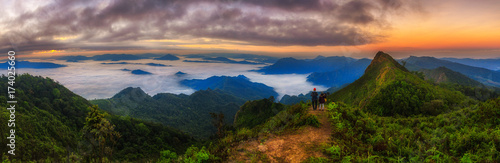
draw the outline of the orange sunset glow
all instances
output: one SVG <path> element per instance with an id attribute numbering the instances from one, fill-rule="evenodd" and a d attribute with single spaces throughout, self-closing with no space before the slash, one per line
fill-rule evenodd
<path id="1" fill-rule="evenodd" d="M 112 3 L 106 8 L 102 3 L 97 6 L 94 14 L 101 17 L 65 14 L 66 10 L 58 9 L 45 11 L 62 17 L 40 18 L 34 15 L 50 5 L 41 3 L 31 7 L 23 8 L 23 12 L 10 10 L 8 16 L 1 19 L 3 50 L 15 49 L 30 57 L 46 57 L 56 55 L 96 55 L 105 51 L 109 53 L 128 53 L 132 54 L 153 52 L 183 54 L 221 52 L 232 53 L 251 53 L 278 56 L 289 56 L 342 55 L 363 58 L 376 51 L 381 50 L 391 52 L 398 58 L 413 55 L 421 56 L 426 55 L 483 58 L 494 58 L 499 56 L 500 42 L 500 14 L 497 10 L 500 2 L 491 0 L 478 2 L 464 1 L 399 1 L 375 2 L 355 1 L 349 2 L 321 1 L 309 4 L 294 4 L 286 7 L 276 4 L 268 6 L 257 6 L 251 2 L 241 2 L 193 3 L 175 2 L 177 7 L 167 5 L 157 9 L 140 10 L 131 15 L 111 11 Z M 147 15 L 162 15 L 169 18 L 152 21 Z M 185 10 L 176 15 L 162 9 L 172 10 L 181 8 Z M 80 12 L 81 8 L 75 4 L 67 8 L 71 11 Z M 25 22 L 38 22 L 35 24 L 25 24 Z M 88 2 L 89 6 L 98 5 Z M 16 23 L 16 28 L 11 27 Z"/>

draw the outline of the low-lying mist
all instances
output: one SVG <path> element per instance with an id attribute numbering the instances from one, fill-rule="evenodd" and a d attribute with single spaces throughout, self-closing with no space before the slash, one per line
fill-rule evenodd
<path id="1" fill-rule="evenodd" d="M 183 62 L 183 59 L 175 61 L 167 61 L 147 59 L 142 60 L 126 61 L 130 64 L 100 64 L 104 61 L 94 61 L 90 60 L 77 62 L 69 62 L 58 60 L 42 60 L 45 62 L 50 62 L 67 65 L 66 67 L 51 69 L 19 69 L 17 73 L 29 73 L 33 75 L 38 75 L 51 78 L 59 82 L 72 91 L 88 99 L 98 99 L 109 98 L 123 89 L 127 87 L 140 87 L 147 93 L 152 96 L 158 93 L 189 94 L 193 93 L 195 90 L 179 84 L 180 81 L 186 79 L 205 79 L 212 76 L 231 76 L 244 75 L 254 82 L 262 83 L 274 88 L 279 94 L 278 100 L 285 94 L 292 95 L 296 95 L 309 92 L 314 88 L 321 90 L 326 90 L 327 88 L 320 86 L 316 86 L 306 81 L 307 74 L 266 75 L 250 71 L 256 69 L 264 65 L 235 64 L 219 63 L 205 63 Z M 139 69 L 153 74 L 148 75 L 142 75 L 132 74 L 131 71 L 125 71 L 122 69 L 133 70 Z M 168 65 L 172 65 L 167 67 L 144 65 L 148 63 L 154 63 Z M 182 76 L 174 75 L 179 71 L 187 74 Z M 41 60 L 32 60 L 36 62 Z M 106 63 L 111 63 L 107 60 Z"/>

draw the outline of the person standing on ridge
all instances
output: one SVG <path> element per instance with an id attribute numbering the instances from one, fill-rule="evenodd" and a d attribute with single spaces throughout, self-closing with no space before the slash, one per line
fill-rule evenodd
<path id="1" fill-rule="evenodd" d="M 318 105 L 318 93 L 316 92 L 316 88 L 314 88 L 312 93 L 311 94 L 312 98 L 312 102 L 313 110 L 316 110 Z"/>
<path id="2" fill-rule="evenodd" d="M 324 105 L 326 101 L 326 94 L 322 92 L 319 97 L 319 110 L 322 111 L 324 110 Z"/>

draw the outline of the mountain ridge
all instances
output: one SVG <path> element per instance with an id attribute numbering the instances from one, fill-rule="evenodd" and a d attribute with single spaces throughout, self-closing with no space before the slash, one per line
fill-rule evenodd
<path id="1" fill-rule="evenodd" d="M 464 75 L 458 72 L 449 69 L 445 67 L 437 67 L 439 68 L 431 69 L 422 69 L 418 71 L 421 72 L 425 75 L 425 79 L 428 80 L 432 80 L 437 83 L 454 83 L 462 85 L 474 87 L 478 87 L 483 86 L 483 84 Z"/>
<path id="2" fill-rule="evenodd" d="M 358 60 L 350 63 L 344 67 L 338 69 L 333 71 L 323 72 L 314 72 L 310 74 L 307 78 L 307 81 L 312 83 L 329 87 L 341 87 L 346 84 L 349 84 L 353 82 L 364 74 L 364 72 L 368 66 L 371 62 L 371 60 L 369 59 L 360 59 Z"/>
<path id="3" fill-rule="evenodd" d="M 270 96 L 277 97 L 278 93 L 273 88 L 261 83 L 251 82 L 245 75 L 239 75 L 234 77 L 228 76 L 213 76 L 206 79 L 199 79 L 183 80 L 180 82 L 181 84 L 192 88 L 196 90 L 205 90 L 209 88 L 214 89 L 219 89 L 237 97 L 239 97 L 248 100 L 254 100 L 266 98 L 269 98 Z"/>
<path id="4" fill-rule="evenodd" d="M 121 91 L 111 98 L 105 99 L 91 100 L 93 104 L 99 105 L 102 109 L 111 113 L 123 116 L 128 116 L 154 122 L 160 123 L 166 126 L 171 126 L 197 138 L 207 138 L 213 134 L 215 130 L 211 123 L 211 118 L 209 113 L 223 113 L 225 116 L 225 121 L 229 124 L 234 121 L 234 116 L 239 109 L 239 107 L 245 103 L 245 100 L 229 94 L 221 90 L 214 90 L 210 89 L 197 91 L 190 95 L 181 94 L 179 95 L 168 93 L 159 93 L 151 97 L 145 93 L 141 88 L 128 87 Z M 133 97 L 136 95 L 141 97 Z"/>
<path id="5" fill-rule="evenodd" d="M 499 71 L 500 69 L 500 58 L 495 58 L 481 59 L 463 58 L 440 58 L 438 59 L 450 61 L 463 64 L 466 65 L 483 68 L 489 69 L 495 71 Z"/>
<path id="6" fill-rule="evenodd" d="M 463 64 L 453 62 L 444 60 L 441 60 L 434 57 L 420 57 L 410 56 L 409 58 L 405 59 L 406 63 L 406 67 L 413 71 L 417 71 L 423 68 L 430 69 L 437 68 L 443 66 L 449 69 L 463 74 L 469 77 L 486 85 L 500 87 L 500 72 L 487 69 L 483 68 L 470 66 Z"/>
<path id="7" fill-rule="evenodd" d="M 292 57 L 282 58 L 275 62 L 274 64 L 266 66 L 254 71 L 259 72 L 265 74 L 305 74 L 315 72 L 326 72 L 335 70 L 345 66 L 349 63 L 356 61 L 356 59 L 348 57 L 342 56 L 333 56 L 331 57 L 317 57 L 314 59 L 304 60 L 296 59 Z"/>
<path id="8" fill-rule="evenodd" d="M 365 71 L 364 75 L 346 87 L 334 93 L 328 97 L 333 100 L 340 101 L 368 110 L 379 115 L 390 116 L 396 114 L 404 115 L 423 114 L 436 114 L 447 110 L 451 104 L 452 106 L 466 97 L 459 93 L 450 91 L 430 84 L 426 82 L 422 79 L 411 73 L 389 55 L 380 51 L 376 55 Z M 431 102 L 436 103 L 435 106 Z"/>

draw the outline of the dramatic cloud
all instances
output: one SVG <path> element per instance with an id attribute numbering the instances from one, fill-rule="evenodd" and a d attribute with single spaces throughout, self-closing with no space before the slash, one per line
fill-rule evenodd
<path id="1" fill-rule="evenodd" d="M 399 0 L 379 0 L 375 1 L 353 0 L 349 1 L 319 0 L 229 0 L 118 0 L 100 1 L 96 0 L 57 0 L 41 4 L 37 8 L 23 11 L 5 18 L 0 18 L 1 28 L 0 36 L 1 49 L 16 47 L 21 50 L 42 50 L 75 48 L 86 49 L 116 49 L 120 47 L 131 47 L 141 48 L 139 42 L 147 40 L 177 40 L 203 38 L 236 41 L 242 44 L 253 45 L 263 45 L 286 46 L 293 45 L 314 46 L 361 45 L 375 42 L 383 38 L 383 34 L 373 32 L 372 28 L 387 28 L 384 12 L 406 12 L 409 7 L 403 5 L 416 3 L 403 3 Z"/>

